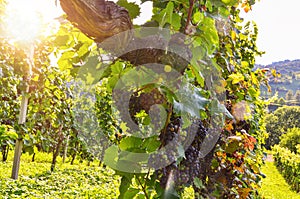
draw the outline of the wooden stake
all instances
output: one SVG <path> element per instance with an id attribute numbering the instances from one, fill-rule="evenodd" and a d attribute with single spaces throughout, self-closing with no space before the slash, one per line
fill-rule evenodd
<path id="1" fill-rule="evenodd" d="M 34 64 L 33 62 L 34 48 L 35 47 L 31 46 L 28 55 L 28 62 L 29 68 L 28 75 L 25 76 L 23 80 L 27 84 L 26 87 L 22 93 L 22 98 L 20 110 L 18 125 L 23 125 L 26 121 L 27 110 L 29 97 L 28 95 L 29 93 L 30 81 L 32 73 L 32 69 Z M 14 158 L 11 178 L 17 180 L 18 178 L 20 163 L 21 153 L 22 155 L 23 141 L 22 130 L 21 128 L 19 133 L 19 137 L 16 141 L 15 146 Z"/>

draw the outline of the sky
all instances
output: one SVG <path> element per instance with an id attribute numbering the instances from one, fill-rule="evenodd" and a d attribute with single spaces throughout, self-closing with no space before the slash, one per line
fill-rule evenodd
<path id="1" fill-rule="evenodd" d="M 253 6 L 252 11 L 249 12 L 243 17 L 247 20 L 253 20 L 257 23 L 259 31 L 258 32 L 258 39 L 257 44 L 259 49 L 266 52 L 261 58 L 257 58 L 257 64 L 261 64 L 265 65 L 270 64 L 273 62 L 282 61 L 287 59 L 292 60 L 296 59 L 300 59 L 300 0 L 261 0 Z"/>

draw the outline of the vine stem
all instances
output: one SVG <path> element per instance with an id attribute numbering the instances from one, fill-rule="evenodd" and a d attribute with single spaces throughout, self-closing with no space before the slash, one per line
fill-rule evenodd
<path id="1" fill-rule="evenodd" d="M 147 180 L 149 176 L 150 172 L 150 168 L 149 168 L 146 176 L 145 179 L 144 187 L 146 187 Z"/>
<path id="2" fill-rule="evenodd" d="M 142 188 L 143 192 L 145 193 L 145 197 L 148 199 L 150 199 L 146 191 L 146 186 L 143 186 L 143 185 L 140 180 L 138 176 L 137 178 L 138 182 Z"/>
<path id="3" fill-rule="evenodd" d="M 163 134 L 163 137 L 165 137 L 167 130 L 168 125 L 170 122 L 172 114 L 173 108 L 172 110 L 172 105 L 170 104 L 168 108 L 168 113 L 166 121 L 164 127 L 162 134 Z M 166 139 L 162 139 L 162 142 L 160 147 L 159 148 L 160 150 L 162 146 L 163 147 L 165 143 L 164 140 Z"/>
<path id="4" fill-rule="evenodd" d="M 191 17 L 193 9 L 193 8 L 195 1 L 193 0 L 189 0 L 189 6 L 187 20 L 185 27 L 185 33 L 188 29 L 189 25 L 191 21 Z"/>

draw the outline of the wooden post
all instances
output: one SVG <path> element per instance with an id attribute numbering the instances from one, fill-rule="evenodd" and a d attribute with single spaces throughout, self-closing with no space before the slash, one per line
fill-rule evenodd
<path id="1" fill-rule="evenodd" d="M 24 76 L 23 82 L 24 80 L 26 84 L 26 88 L 23 90 L 22 95 L 22 99 L 21 103 L 19 119 L 18 123 L 19 125 L 23 125 L 26 121 L 27 110 L 29 97 L 28 95 L 29 93 L 29 89 L 30 85 L 29 85 L 32 73 L 33 61 L 34 49 L 33 44 L 29 51 L 28 56 L 28 63 L 29 67 L 28 74 Z M 17 180 L 18 178 L 19 171 L 20 165 L 20 160 L 22 152 L 23 144 L 22 130 L 21 128 L 19 133 L 19 137 L 16 141 L 14 155 L 13 165 L 11 178 Z"/>
<path id="2" fill-rule="evenodd" d="M 22 136 L 19 135 L 19 137 L 16 141 L 15 146 L 14 158 L 13 163 L 12 174 L 11 178 L 16 180 L 17 178 L 18 180 L 18 176 L 20 164 L 20 159 L 22 152 L 23 144 L 23 140 Z M 29 91 L 29 85 L 28 85 L 25 91 L 22 95 L 22 100 L 21 105 L 19 118 L 19 122 L 17 122 L 21 125 L 24 124 L 26 120 L 26 116 L 28 103 L 28 95 L 27 95 Z"/>
<path id="3" fill-rule="evenodd" d="M 20 159 L 22 152 L 23 143 L 23 139 L 17 139 L 15 147 L 14 157 L 13 164 L 12 174 L 11 178 L 15 180 L 19 179 L 18 178 L 19 171 L 20 165 Z"/>

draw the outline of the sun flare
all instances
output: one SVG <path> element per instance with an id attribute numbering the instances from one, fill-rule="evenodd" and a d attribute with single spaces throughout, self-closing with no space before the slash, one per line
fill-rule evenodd
<path id="1" fill-rule="evenodd" d="M 55 22 L 54 18 L 60 16 L 62 12 L 60 8 L 56 7 L 53 0 L 8 0 L 6 5 L 4 22 L 5 24 L 5 32 L 7 37 L 17 42 L 21 42 L 30 43 L 37 39 L 40 39 L 46 36 L 51 34 L 57 26 L 57 21 Z"/>

